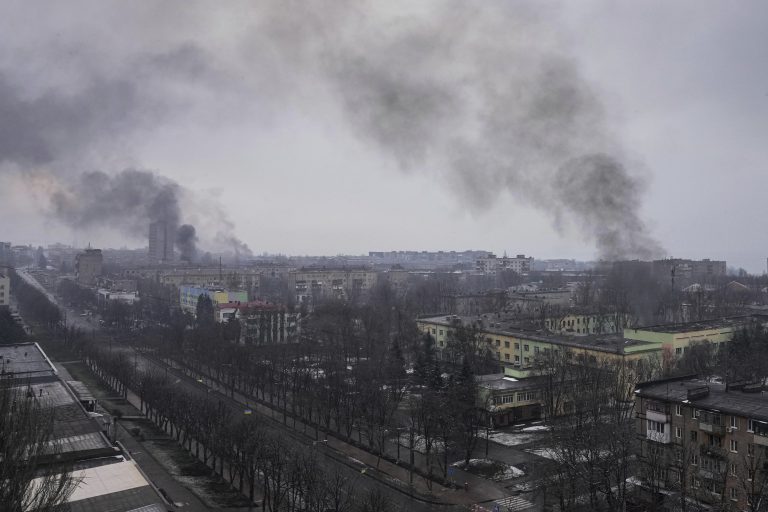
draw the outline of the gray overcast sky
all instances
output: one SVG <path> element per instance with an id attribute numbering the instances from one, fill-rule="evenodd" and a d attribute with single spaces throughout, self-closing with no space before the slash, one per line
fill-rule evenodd
<path id="1" fill-rule="evenodd" d="M 213 234 L 227 224 L 257 253 L 330 254 L 402 249 L 425 250 L 479 248 L 548 257 L 592 258 L 605 253 L 605 239 L 621 232 L 624 254 L 640 254 L 647 245 L 654 255 L 727 259 L 729 263 L 762 273 L 768 253 L 763 234 L 768 232 L 766 151 L 768 136 L 768 4 L 764 2 L 651 1 L 507 2 L 394 2 L 280 2 L 3 2 L 0 18 L 0 239 L 39 244 L 55 241 L 134 246 L 146 244 L 135 232 L 110 222 L 61 222 L 50 199 L 62 191 L 84 201 L 93 200 L 73 185 L 84 171 L 102 171 L 111 176 L 126 168 L 147 169 L 180 183 L 183 220 L 197 225 L 203 247 L 214 247 Z M 608 153 L 622 164 L 613 182 L 571 179 L 558 168 L 583 156 Z M 626 209 L 605 200 L 614 197 L 632 205 Z M 557 111 L 542 113 L 541 96 Z M 594 225 L 611 223 L 608 234 Z M 594 202 L 609 205 L 594 211 Z"/>

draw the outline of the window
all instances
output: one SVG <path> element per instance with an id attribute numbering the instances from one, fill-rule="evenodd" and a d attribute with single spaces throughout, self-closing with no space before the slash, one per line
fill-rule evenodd
<path id="1" fill-rule="evenodd" d="M 678 405 L 675 406 L 675 414 L 678 416 L 682 416 L 682 406 L 678 404 Z"/>
<path id="2" fill-rule="evenodd" d="M 514 345 L 515 350 L 519 350 L 520 346 L 521 345 L 517 342 L 515 342 Z"/>
<path id="3" fill-rule="evenodd" d="M 529 346 L 530 345 L 526 344 L 524 346 L 524 351 L 527 352 L 529 351 Z"/>
<path id="4" fill-rule="evenodd" d="M 510 355 L 509 353 L 505 353 L 504 356 L 505 360 L 510 360 Z"/>
<path id="5" fill-rule="evenodd" d="M 731 416 L 730 419 L 730 426 L 734 429 L 738 429 L 738 417 L 735 416 Z"/>
<path id="6" fill-rule="evenodd" d="M 700 415 L 700 411 L 694 408 L 692 408 L 691 411 L 691 418 L 694 419 L 698 419 Z"/>
<path id="7" fill-rule="evenodd" d="M 738 451 L 738 442 L 735 440 L 730 440 L 730 451 L 734 453 L 737 453 Z"/>
<path id="8" fill-rule="evenodd" d="M 680 356 L 682 353 L 682 348 L 679 347 L 675 349 L 675 352 L 677 356 Z"/>
<path id="9" fill-rule="evenodd" d="M 514 394 L 510 395 L 505 395 L 500 398 L 502 398 L 501 402 L 504 404 L 511 403 L 514 401 Z"/>
<path id="10" fill-rule="evenodd" d="M 682 428 L 680 427 L 675 427 L 675 437 L 679 439 L 680 438 L 682 437 Z"/>
<path id="11" fill-rule="evenodd" d="M 515 362 L 519 364 L 520 360 L 520 356 L 519 355 L 515 355 Z"/>
<path id="12" fill-rule="evenodd" d="M 721 448 L 722 446 L 722 439 L 718 436 L 712 435 L 708 435 L 708 443 L 710 447 L 717 448 Z"/>
<path id="13" fill-rule="evenodd" d="M 444 332 L 441 328 L 439 331 L 439 335 L 441 335 L 441 337 L 444 333 Z"/>
<path id="14" fill-rule="evenodd" d="M 537 354 L 540 352 L 540 348 L 537 346 L 535 347 L 534 348 L 534 353 Z"/>
<path id="15" fill-rule="evenodd" d="M 694 430 L 691 430 L 690 433 L 690 440 L 695 442 L 696 441 L 698 440 L 698 432 Z"/>
<path id="16" fill-rule="evenodd" d="M 508 341 L 503 342 L 505 343 L 505 348 L 510 348 L 510 342 Z"/>
<path id="17" fill-rule="evenodd" d="M 692 487 L 694 488 L 698 488 L 700 487 L 700 483 L 699 479 L 694 476 L 692 478 Z"/>
<path id="18" fill-rule="evenodd" d="M 729 474 L 732 476 L 737 476 L 737 468 L 736 464 L 732 463 L 729 466 Z"/>
<path id="19" fill-rule="evenodd" d="M 501 357 L 501 353 L 500 352 L 496 352 L 497 357 L 500 361 Z"/>
<path id="20" fill-rule="evenodd" d="M 736 488 L 735 487 L 731 487 L 730 489 L 729 487 L 729 493 L 730 499 L 735 500 L 739 499 L 738 498 L 738 492 Z"/>
<path id="21" fill-rule="evenodd" d="M 749 443 L 748 446 L 748 456 L 750 457 L 754 457 L 755 449 L 755 445 L 751 443 Z"/>
<path id="22" fill-rule="evenodd" d="M 500 347 L 500 340 L 496 340 L 495 342 L 497 347 Z"/>
<path id="23" fill-rule="evenodd" d="M 524 362 L 526 365 L 530 363 L 530 359 L 529 357 L 525 357 L 524 360 Z"/>
<path id="24" fill-rule="evenodd" d="M 647 430 L 650 432 L 656 432 L 660 434 L 664 434 L 665 432 L 665 424 L 651 420 L 647 420 Z"/>
<path id="25" fill-rule="evenodd" d="M 439 347 L 443 347 L 444 344 L 442 340 L 441 339 L 438 343 Z"/>
<path id="26" fill-rule="evenodd" d="M 436 334 L 436 329 L 434 328 L 432 328 L 431 331 L 432 334 Z"/>
<path id="27" fill-rule="evenodd" d="M 699 461 L 699 457 L 698 454 L 693 453 L 691 457 L 691 464 L 694 465 L 698 465 Z"/>

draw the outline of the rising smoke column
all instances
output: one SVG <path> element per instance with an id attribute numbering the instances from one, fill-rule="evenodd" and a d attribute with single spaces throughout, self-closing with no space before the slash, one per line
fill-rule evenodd
<path id="1" fill-rule="evenodd" d="M 649 258 L 661 254 L 660 245 L 651 237 L 640 215 L 644 185 L 642 175 L 627 167 L 620 144 L 608 124 L 602 103 L 580 72 L 574 58 L 547 36 L 548 31 L 537 13 L 498 2 L 476 4 L 450 2 L 438 4 L 427 16 L 410 18 L 383 31 L 369 28 L 356 33 L 353 44 L 334 47 L 326 54 L 324 72 L 334 85 L 355 132 L 394 158 L 405 169 L 418 171 L 426 166 L 439 169 L 464 204 L 482 212 L 505 192 L 549 214 L 558 230 L 573 226 L 596 244 L 601 259 Z"/>
<path id="2" fill-rule="evenodd" d="M 196 260 L 197 254 L 197 250 L 196 246 L 198 239 L 196 235 L 196 230 L 194 226 L 188 224 L 184 224 L 179 227 L 176 234 L 176 245 L 180 252 L 180 258 L 182 261 L 193 262 Z"/>

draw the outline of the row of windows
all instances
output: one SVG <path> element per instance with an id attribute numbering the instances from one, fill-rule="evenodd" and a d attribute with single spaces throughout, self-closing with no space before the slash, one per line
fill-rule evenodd
<path id="1" fill-rule="evenodd" d="M 516 393 L 517 402 L 523 402 L 536 400 L 538 396 L 537 392 L 533 391 L 527 392 L 520 392 Z M 493 402 L 495 405 L 513 403 L 515 400 L 515 394 L 514 393 L 506 395 L 498 396 L 493 398 Z"/>
<path id="2" fill-rule="evenodd" d="M 704 422 L 714 425 L 722 426 L 726 425 L 723 415 L 699 409 L 691 408 L 690 413 L 691 419 L 699 419 Z M 750 433 L 755 433 L 759 435 L 768 436 L 768 422 L 752 419 L 747 419 L 747 431 Z M 735 430 L 743 427 L 743 420 L 738 416 L 729 416 L 728 426 Z M 659 403 L 649 401 L 646 405 L 648 410 L 663 412 L 663 408 L 659 408 Z M 675 407 L 675 412 L 676 416 L 683 416 L 683 406 L 678 403 Z"/>

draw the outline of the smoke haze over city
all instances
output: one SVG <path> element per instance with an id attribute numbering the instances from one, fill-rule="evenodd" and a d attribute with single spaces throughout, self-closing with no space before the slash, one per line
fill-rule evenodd
<path id="1" fill-rule="evenodd" d="M 738 219 L 750 219 L 763 231 L 763 160 L 754 142 L 765 138 L 768 95 L 761 66 L 768 44 L 755 11 L 766 7 L 679 4 L 665 8 L 666 17 L 659 23 L 653 3 L 630 7 L 590 1 L 577 7 L 560 3 L 438 2 L 381 4 L 373 2 L 235 3 L 216 9 L 202 3 L 129 6 L 110 2 L 36 6 L 11 1 L 0 24 L 0 214 L 18 213 L 21 221 L 3 225 L 2 238 L 39 243 L 57 241 L 140 247 L 160 208 L 180 230 L 175 242 L 190 259 L 204 250 L 331 254 L 372 250 L 483 248 L 585 258 L 644 258 L 701 253 L 753 269 L 762 268 L 766 251 L 743 230 L 731 231 Z M 728 237 L 728 247 L 714 241 Z"/>

